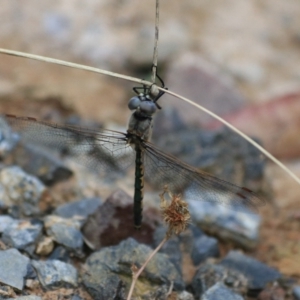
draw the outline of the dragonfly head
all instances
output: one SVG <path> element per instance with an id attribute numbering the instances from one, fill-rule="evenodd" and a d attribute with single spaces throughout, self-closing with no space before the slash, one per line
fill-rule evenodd
<path id="1" fill-rule="evenodd" d="M 131 110 L 137 110 L 143 114 L 148 115 L 146 116 L 151 116 L 156 112 L 157 108 L 157 104 L 151 100 L 151 99 L 148 95 L 140 94 L 139 96 L 135 96 L 130 99 L 128 104 L 128 108 Z"/>

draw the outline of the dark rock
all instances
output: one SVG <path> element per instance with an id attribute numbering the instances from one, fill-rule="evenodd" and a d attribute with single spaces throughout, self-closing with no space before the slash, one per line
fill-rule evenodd
<path id="1" fill-rule="evenodd" d="M 210 288 L 201 296 L 201 300 L 242 300 L 245 299 L 241 296 L 233 292 L 233 291 L 226 287 L 221 283 L 216 283 L 215 285 Z"/>
<path id="2" fill-rule="evenodd" d="M 295 298 L 295 300 L 300 300 L 300 286 L 295 286 L 293 289 L 293 295 Z"/>
<path id="3" fill-rule="evenodd" d="M 20 168 L 16 166 L 13 166 L 2 169 L 0 173 L 0 189 L 1 193 L 0 198 L 1 200 L 0 205 L 5 208 L 9 208 L 14 206 L 19 208 L 20 215 L 28 216 L 32 216 L 40 214 L 40 210 L 38 205 L 41 198 L 46 189 L 42 182 L 35 177 L 27 174 Z"/>
<path id="4" fill-rule="evenodd" d="M 17 147 L 13 153 L 14 163 L 20 166 L 27 172 L 39 178 L 44 184 L 48 185 L 52 185 L 56 183 L 67 179 L 72 176 L 73 172 L 64 165 L 61 160 L 60 160 L 48 151 L 43 148 L 39 148 L 39 147 L 35 145 L 29 144 L 22 144 Z"/>
<path id="5" fill-rule="evenodd" d="M 0 277 L 0 282 L 4 284 L 8 285 L 19 290 L 22 290 L 24 285 L 24 278 L 27 273 L 27 267 L 29 263 L 29 259 L 25 256 L 21 254 L 18 250 L 14 249 L 7 249 L 9 250 L 0 251 L 0 264 L 1 268 Z"/>
<path id="6" fill-rule="evenodd" d="M 133 265 L 140 267 L 146 260 L 152 250 L 145 245 L 139 244 L 134 240 L 130 238 L 120 243 L 121 245 L 104 248 L 92 254 L 86 261 L 86 273 L 83 277 L 83 282 L 89 293 L 96 299 L 112 299 L 118 292 L 121 286 L 125 284 L 127 291 L 132 279 L 132 273 L 131 268 Z M 175 290 L 183 290 L 184 284 L 180 275 L 175 267 L 169 260 L 165 254 L 157 253 L 152 259 L 146 267 L 141 276 L 142 287 L 136 287 L 136 292 L 143 300 L 143 295 L 152 291 L 156 291 L 157 287 L 167 286 L 173 281 Z"/>
<path id="7" fill-rule="evenodd" d="M 225 267 L 221 265 L 213 264 L 208 262 L 204 262 L 206 263 L 201 264 L 194 277 L 192 281 L 191 287 L 197 299 L 213 286 L 218 283 L 222 283 L 236 292 L 240 294 L 245 294 L 247 290 L 247 286 L 248 282 L 244 275 L 234 270 L 230 270 Z"/>
<path id="8" fill-rule="evenodd" d="M 28 279 L 36 279 L 37 277 L 36 271 L 35 270 L 32 265 L 32 264 L 29 263 L 27 266 L 27 273 L 25 277 L 26 281 Z"/>
<path id="9" fill-rule="evenodd" d="M 195 239 L 191 254 L 191 257 L 194 264 L 197 265 L 201 263 L 210 257 L 218 257 L 219 255 L 218 241 L 214 238 L 206 236 L 208 235 L 203 234 L 202 236 Z"/>
<path id="10" fill-rule="evenodd" d="M 77 285 L 78 276 L 77 271 L 72 265 L 62 262 L 58 260 L 40 261 L 32 260 L 31 262 L 37 273 L 40 282 L 44 288 L 49 289 L 57 289 L 63 287 L 67 288 L 72 287 L 76 287 Z"/>
<path id="11" fill-rule="evenodd" d="M 220 264 L 232 270 L 236 270 L 242 274 L 249 280 L 248 287 L 250 293 L 254 293 L 263 289 L 267 283 L 272 282 L 278 279 L 282 276 L 278 271 L 262 263 L 255 259 L 245 255 L 237 251 L 230 251 L 226 257 L 222 260 Z"/>
<path id="12" fill-rule="evenodd" d="M 191 223 L 185 231 L 179 235 L 180 241 L 182 245 L 185 252 L 189 252 L 190 253 L 194 246 L 195 240 L 203 236 L 204 234 L 204 233 L 200 228 L 195 225 Z"/>
<path id="13" fill-rule="evenodd" d="M 32 255 L 35 249 L 37 241 L 41 235 L 43 227 L 42 223 L 38 221 L 16 220 L 16 221 L 7 226 L 3 233 L 2 238 L 3 242 L 8 245 L 17 249 L 26 251 L 30 255 Z"/>
<path id="14" fill-rule="evenodd" d="M 94 249 L 99 249 L 104 246 L 116 245 L 121 241 L 129 237 L 133 238 L 140 242 L 151 245 L 153 232 L 155 227 L 158 222 L 158 212 L 150 209 L 143 209 L 143 223 L 140 231 L 135 229 L 133 223 L 133 199 L 121 190 L 117 190 L 91 215 L 89 217 L 82 229 L 83 234 L 90 247 Z"/>
<path id="15" fill-rule="evenodd" d="M 54 213 L 64 218 L 71 218 L 75 216 L 80 216 L 86 218 L 96 210 L 101 204 L 102 203 L 100 198 L 86 198 L 88 199 L 83 199 L 79 201 L 69 203 L 61 205 L 57 207 Z"/>
<path id="16" fill-rule="evenodd" d="M 45 223 L 45 228 L 48 235 L 52 237 L 54 241 L 70 250 L 78 255 L 81 255 L 83 243 L 83 239 L 82 235 L 80 231 L 80 224 L 79 220 L 62 218 L 58 216 L 51 215 L 46 217 L 44 221 Z"/>
<path id="17" fill-rule="evenodd" d="M 65 247 L 61 246 L 57 246 L 48 258 L 48 260 L 60 260 L 64 262 L 70 262 L 71 258 L 70 259 L 70 255 L 68 251 Z"/>

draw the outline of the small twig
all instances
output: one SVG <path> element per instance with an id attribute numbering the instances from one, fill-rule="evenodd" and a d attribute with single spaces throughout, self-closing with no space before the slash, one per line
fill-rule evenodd
<path id="1" fill-rule="evenodd" d="M 170 285 L 169 289 L 166 296 L 168 297 L 169 296 L 173 293 L 172 292 L 174 285 L 174 281 L 172 281 Z"/>
<path id="2" fill-rule="evenodd" d="M 139 277 L 149 262 L 154 256 L 162 247 L 168 239 L 168 238 L 166 235 L 163 240 L 161 242 L 151 253 L 147 259 L 138 271 L 133 273 L 133 278 L 129 292 L 127 298 L 127 300 L 130 300 L 132 296 L 135 285 Z"/>
<path id="3" fill-rule="evenodd" d="M 132 268 L 133 272 L 133 278 L 129 292 L 126 300 L 130 300 L 132 296 L 134 288 L 138 278 L 141 274 L 149 262 L 154 256 L 162 247 L 166 242 L 174 233 L 178 235 L 185 230 L 190 219 L 190 215 L 188 210 L 188 206 L 186 202 L 182 200 L 180 195 L 172 195 L 168 190 L 166 185 L 163 192 L 160 196 L 161 200 L 161 209 L 163 217 L 164 222 L 168 225 L 168 229 L 164 238 L 161 242 L 151 253 L 147 259 L 138 271 Z M 169 205 L 163 196 L 168 193 L 171 199 L 171 203 Z"/>

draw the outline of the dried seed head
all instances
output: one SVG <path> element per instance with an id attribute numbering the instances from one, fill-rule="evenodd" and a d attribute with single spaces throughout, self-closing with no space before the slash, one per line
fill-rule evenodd
<path id="1" fill-rule="evenodd" d="M 168 189 L 165 185 L 164 192 L 160 195 L 161 201 L 161 208 L 164 221 L 168 226 L 167 236 L 170 237 L 174 233 L 179 234 L 185 230 L 190 220 L 190 214 L 188 209 L 188 205 L 185 201 L 181 199 L 181 195 L 173 195 Z M 170 205 L 164 197 L 167 192 L 171 200 Z"/>

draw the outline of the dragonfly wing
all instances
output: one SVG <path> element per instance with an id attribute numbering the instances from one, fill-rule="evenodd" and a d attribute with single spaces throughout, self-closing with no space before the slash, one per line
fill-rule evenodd
<path id="1" fill-rule="evenodd" d="M 22 140 L 28 143 L 33 143 L 48 149 L 55 150 L 61 154 L 75 158 L 76 162 L 96 172 L 113 172 L 117 173 L 126 169 L 129 165 L 133 163 L 135 154 L 133 150 L 127 144 L 126 134 L 120 132 L 103 129 L 95 130 L 91 130 L 69 125 L 62 125 L 40 121 L 32 118 L 9 116 L 4 116 L 7 122 L 16 132 L 20 133 Z"/>
<path id="2" fill-rule="evenodd" d="M 222 205 L 229 206 L 236 210 L 246 211 L 249 209 L 252 211 L 257 212 L 259 207 L 265 205 L 265 200 L 259 197 L 249 189 L 237 186 L 213 176 L 208 173 L 196 169 L 192 167 L 172 156 L 166 154 L 150 143 L 143 142 L 145 162 L 145 172 L 148 180 L 158 186 L 161 191 L 166 184 L 172 193 L 182 193 L 187 190 L 188 200 L 205 201 Z"/>

